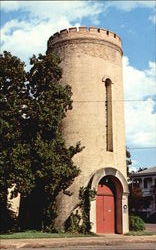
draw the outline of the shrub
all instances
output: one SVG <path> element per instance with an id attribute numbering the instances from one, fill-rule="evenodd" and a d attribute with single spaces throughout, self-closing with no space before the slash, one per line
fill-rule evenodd
<path id="1" fill-rule="evenodd" d="M 80 201 L 78 205 L 77 204 L 77 208 L 79 208 L 79 211 L 77 210 L 69 216 L 64 225 L 65 231 L 72 232 L 74 232 L 86 234 L 90 233 L 91 227 L 90 218 L 89 214 L 90 214 L 91 201 L 94 200 L 96 193 L 96 192 L 93 188 L 93 190 L 88 186 L 86 187 L 81 187 L 79 193 L 79 199 Z"/>
<path id="2" fill-rule="evenodd" d="M 78 214 L 78 210 L 76 210 L 76 213 L 71 213 L 71 214 L 66 221 L 64 225 L 65 231 L 67 232 L 76 233 L 80 233 L 81 230 L 79 229 L 81 228 L 80 225 L 81 216 Z"/>
<path id="3" fill-rule="evenodd" d="M 137 216 L 130 216 L 129 219 L 129 223 L 130 231 L 142 231 L 146 228 L 145 227 L 144 221 L 139 217 Z"/>

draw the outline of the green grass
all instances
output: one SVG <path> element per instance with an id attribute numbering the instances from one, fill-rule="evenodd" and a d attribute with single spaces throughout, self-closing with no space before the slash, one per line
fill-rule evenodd
<path id="1" fill-rule="evenodd" d="M 140 231 L 131 231 L 128 233 L 124 235 L 135 236 L 147 236 L 145 235 L 149 236 L 152 235 L 156 235 L 156 232 Z"/>
<path id="2" fill-rule="evenodd" d="M 0 234 L 0 239 L 29 239 L 46 238 L 64 238 L 81 237 L 99 237 L 101 236 L 91 233 L 92 234 L 87 234 L 69 233 L 49 233 L 38 231 L 25 231 L 23 232 L 13 232 L 2 234 Z M 124 235 L 131 236 L 141 236 L 156 235 L 156 232 L 141 231 L 135 232 L 136 231 L 131 231 L 128 233 Z"/>
<path id="3" fill-rule="evenodd" d="M 65 233 L 48 233 L 37 231 L 25 231 L 23 232 L 15 232 L 3 234 L 0 234 L 0 238 L 3 239 L 25 239 L 42 238 L 64 238 L 69 237 L 67 238 L 76 237 L 94 237 L 97 235 L 95 234 L 87 234 Z"/>

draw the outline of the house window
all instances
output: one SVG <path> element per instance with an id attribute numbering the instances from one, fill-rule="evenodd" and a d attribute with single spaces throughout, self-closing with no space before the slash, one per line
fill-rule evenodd
<path id="1" fill-rule="evenodd" d="M 148 178 L 144 179 L 144 188 L 147 188 L 148 183 L 148 179 L 146 179 Z"/>
<path id="2" fill-rule="evenodd" d="M 149 188 L 152 181 L 152 179 L 150 178 L 145 178 L 144 181 L 144 187 L 145 189 Z"/>
<path id="3" fill-rule="evenodd" d="M 111 151 L 112 153 L 113 149 L 113 132 L 112 115 L 112 88 L 111 84 L 112 86 L 112 82 L 108 77 L 105 81 L 106 98 L 105 106 L 106 108 L 106 149 L 107 151 Z"/>

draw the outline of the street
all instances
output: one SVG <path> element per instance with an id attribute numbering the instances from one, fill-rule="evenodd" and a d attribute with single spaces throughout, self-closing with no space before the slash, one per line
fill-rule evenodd
<path id="1" fill-rule="evenodd" d="M 51 247 L 52 248 L 47 247 L 43 248 L 35 248 L 36 249 L 39 250 L 89 250 L 87 249 L 94 250 L 140 250 L 138 249 L 147 250 L 156 250 L 156 244 L 154 243 L 133 243 L 127 242 L 129 243 L 125 243 L 116 245 L 107 245 L 103 246 L 101 245 L 96 245 L 78 246 L 60 247 L 55 248 Z M 34 248 L 24 248 L 24 250 L 34 250 L 34 249 Z M 14 248 L 8 248 L 11 250 L 16 249 Z"/>

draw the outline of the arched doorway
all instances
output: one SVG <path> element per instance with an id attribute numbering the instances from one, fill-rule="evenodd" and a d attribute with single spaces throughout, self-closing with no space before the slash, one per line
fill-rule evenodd
<path id="1" fill-rule="evenodd" d="M 98 188 L 99 184 L 104 181 L 107 186 L 110 189 L 114 196 L 114 217 L 115 215 L 114 224 L 115 224 L 114 228 L 115 228 L 114 232 L 120 234 L 126 233 L 129 231 L 128 214 L 128 194 L 129 194 L 128 190 L 128 186 L 127 182 L 125 178 L 121 172 L 115 168 L 107 167 L 109 168 L 102 168 L 97 170 L 92 176 L 90 180 L 91 184 L 90 184 L 92 189 L 95 189 L 98 194 Z M 91 202 L 90 217 L 90 221 L 92 225 L 92 227 L 91 231 L 95 233 L 97 233 L 97 218 L 96 203 L 96 199 L 95 199 Z"/>
<path id="2" fill-rule="evenodd" d="M 120 182 L 115 176 L 107 175 L 100 180 L 98 184 L 96 199 L 96 232 L 99 233 L 121 233 L 122 229 L 122 198 L 123 190 L 122 186 Z"/>

